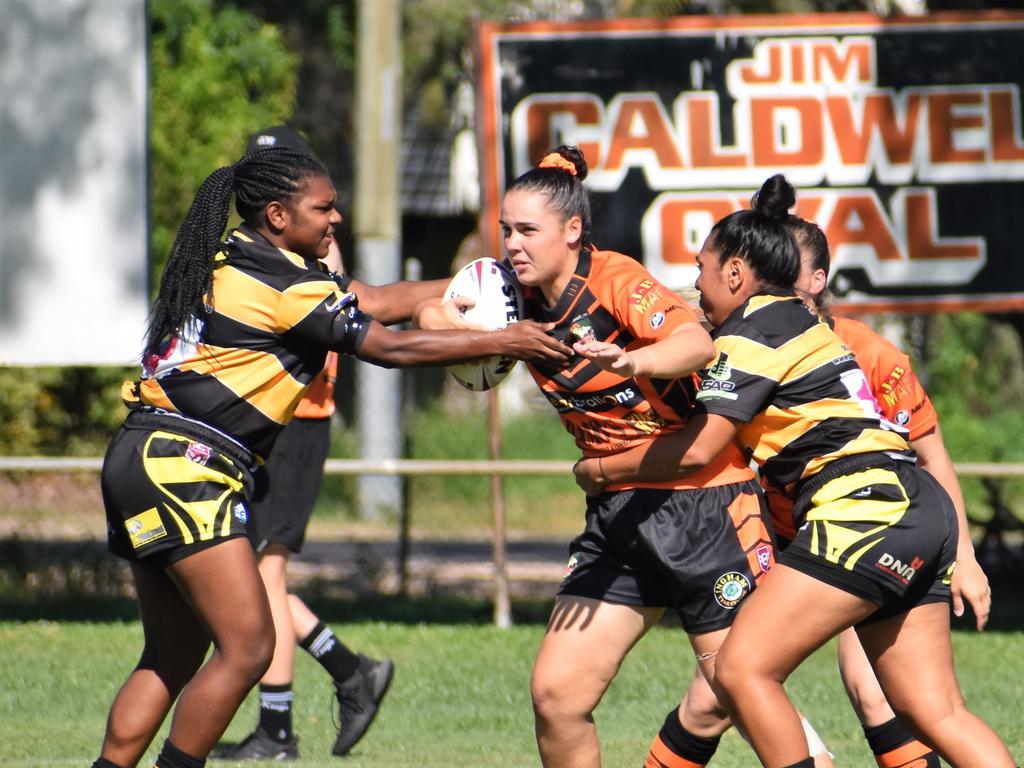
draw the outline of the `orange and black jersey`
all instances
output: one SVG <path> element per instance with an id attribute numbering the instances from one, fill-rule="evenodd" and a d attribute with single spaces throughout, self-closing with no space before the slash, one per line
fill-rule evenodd
<path id="1" fill-rule="evenodd" d="M 755 295 L 734 311 L 712 335 L 718 354 L 711 367 L 700 372 L 698 402 L 707 412 L 742 422 L 736 439 L 760 467 L 762 475 L 771 484 L 790 493 L 798 482 L 815 474 L 827 464 L 841 457 L 876 452 L 910 455 L 906 441 L 896 426 L 883 421 L 866 378 L 855 358 L 842 341 L 795 296 Z"/>
<path id="2" fill-rule="evenodd" d="M 659 283 L 634 259 L 613 251 L 582 251 L 574 274 L 554 307 L 546 307 L 539 291 L 528 287 L 525 292 L 526 318 L 557 324 L 551 334 L 568 344 L 589 337 L 630 350 L 654 343 L 685 324 L 698 322 L 696 315 L 678 296 Z M 693 408 L 695 388 L 692 378 L 666 379 L 639 377 L 624 378 L 580 357 L 566 371 L 544 365 L 528 366 L 545 397 L 553 405 L 585 456 L 599 456 L 619 452 L 682 429 Z M 737 451 L 726 451 L 715 463 L 696 475 L 664 483 L 644 483 L 644 487 L 689 488 L 730 483 L 749 479 L 753 475 Z M 614 485 L 613 490 L 632 486 L 632 484 Z"/>
<path id="3" fill-rule="evenodd" d="M 347 282 L 339 282 L 315 262 L 274 246 L 255 231 L 244 226 L 232 231 L 223 250 L 216 256 L 211 295 L 206 297 L 204 312 L 170 340 L 162 354 L 143 361 L 143 376 L 137 389 L 140 404 L 163 409 L 203 423 L 233 438 L 258 456 L 266 458 L 280 429 L 286 424 L 313 378 L 323 370 L 328 349 L 350 354 L 359 348 L 369 324 L 369 317 L 358 310 L 355 295 L 346 291 Z"/>
<path id="4" fill-rule="evenodd" d="M 933 429 L 938 423 L 938 416 L 933 405 L 912 368 L 907 355 L 864 323 L 849 318 L 839 317 L 830 320 L 830 325 L 842 341 L 856 356 L 858 364 L 864 372 L 884 418 L 907 429 L 911 441 L 918 439 Z"/>

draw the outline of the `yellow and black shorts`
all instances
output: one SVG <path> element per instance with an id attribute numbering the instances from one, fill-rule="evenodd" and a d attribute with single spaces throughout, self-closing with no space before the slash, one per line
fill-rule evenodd
<path id="1" fill-rule="evenodd" d="M 570 560 L 558 593 L 635 606 L 672 608 L 677 612 L 687 633 L 702 634 L 731 626 L 738 606 L 774 563 L 774 547 L 766 505 L 759 485 L 752 480 L 720 486 L 688 490 L 640 489 L 611 492 L 587 499 L 585 530 L 570 544 Z"/>
<path id="2" fill-rule="evenodd" d="M 163 566 L 225 540 L 246 534 L 247 500 L 252 491 L 254 460 L 243 448 L 216 432 L 194 422 L 158 413 L 133 411 L 113 438 L 104 459 L 101 482 L 108 527 L 108 543 L 111 553 L 128 560 Z"/>
<path id="3" fill-rule="evenodd" d="M 951 600 L 950 582 L 955 562 L 958 525 L 952 501 L 933 476 L 913 463 L 878 453 L 835 460 L 799 488 L 793 515 L 800 524 L 795 537 L 781 555 L 780 562 L 824 582 L 877 604 L 880 608 L 862 623 L 869 623 L 903 613 L 917 605 Z"/>

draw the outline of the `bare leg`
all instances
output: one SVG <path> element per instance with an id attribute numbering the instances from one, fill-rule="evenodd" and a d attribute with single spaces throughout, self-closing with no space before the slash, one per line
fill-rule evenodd
<path id="1" fill-rule="evenodd" d="M 864 726 L 878 726 L 891 720 L 896 715 L 888 703 L 854 629 L 850 628 L 839 635 L 838 654 L 840 673 L 849 698 L 859 719 Z"/>
<path id="2" fill-rule="evenodd" d="M 288 602 L 294 634 L 295 642 L 300 642 L 306 638 L 320 622 L 319 617 L 296 595 L 288 593 Z"/>
<path id="3" fill-rule="evenodd" d="M 132 564 L 132 571 L 139 603 L 144 637 L 144 647 L 138 664 L 119 691 L 110 709 L 101 756 L 116 764 L 127 767 L 136 765 L 150 744 L 178 694 L 200 667 L 211 642 L 206 630 L 171 579 L 160 568 Z"/>
<path id="4" fill-rule="evenodd" d="M 265 591 L 257 569 L 250 543 L 244 538 L 234 538 L 181 560 L 169 568 L 176 581 L 189 598 L 213 639 L 215 650 L 205 664 L 182 691 L 174 713 L 169 738 L 178 748 L 190 755 L 201 758 L 206 756 L 223 733 L 245 695 L 265 672 L 272 658 L 275 640 L 272 618 Z"/>
<path id="5" fill-rule="evenodd" d="M 290 553 L 287 548 L 277 544 L 270 544 L 260 553 L 258 561 L 259 572 L 266 590 L 272 616 L 276 638 L 272 662 L 259 682 L 270 685 L 286 685 L 292 683 L 294 672 L 295 644 L 295 634 L 289 602 L 286 571 Z"/>
<path id="6" fill-rule="evenodd" d="M 630 649 L 658 620 L 663 612 L 661 608 L 641 608 L 570 596 L 561 596 L 557 599 L 535 663 L 531 682 L 537 742 L 543 765 L 547 768 L 595 768 L 600 765 L 600 752 L 593 712 Z"/>
<path id="7" fill-rule="evenodd" d="M 955 676 L 949 629 L 949 609 L 946 603 L 933 603 L 914 608 L 908 613 L 858 628 L 857 632 L 874 667 L 890 704 L 906 725 L 956 768 L 1013 768 L 1015 762 L 997 735 L 979 718 L 967 710 Z"/>
<path id="8" fill-rule="evenodd" d="M 830 586 L 782 564 L 776 564 L 744 604 L 718 655 L 714 688 L 723 704 L 741 726 L 766 768 L 779 768 L 796 763 L 809 757 L 807 741 L 798 713 L 786 695 L 783 684 L 791 672 L 811 653 L 846 627 L 865 618 L 875 610 L 874 604 Z"/>

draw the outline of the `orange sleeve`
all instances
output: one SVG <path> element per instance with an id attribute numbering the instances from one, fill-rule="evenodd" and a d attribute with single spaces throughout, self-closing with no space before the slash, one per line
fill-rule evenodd
<path id="1" fill-rule="evenodd" d="M 328 353 L 324 368 L 313 380 L 294 411 L 293 418 L 313 419 L 328 418 L 335 412 L 334 392 L 338 355 L 333 351 Z"/>
<path id="2" fill-rule="evenodd" d="M 935 427 L 938 422 L 938 416 L 922 385 L 913 371 L 908 356 L 865 324 L 848 318 L 835 318 L 835 332 L 852 351 L 865 374 L 881 410 L 882 415 L 890 421 L 907 429 L 911 440 L 915 440 Z"/>
<path id="3" fill-rule="evenodd" d="M 597 285 L 612 293 L 604 305 L 612 308 L 620 325 L 643 343 L 650 343 L 665 338 L 682 325 L 699 322 L 697 315 L 683 299 L 652 277 L 640 263 L 630 257 L 609 253 L 610 259 L 604 268 L 611 273 Z"/>

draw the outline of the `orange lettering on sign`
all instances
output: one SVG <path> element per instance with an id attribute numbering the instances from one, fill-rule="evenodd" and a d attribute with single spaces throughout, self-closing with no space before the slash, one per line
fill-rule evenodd
<path id="1" fill-rule="evenodd" d="M 825 229 L 825 234 L 832 251 L 837 252 L 843 245 L 867 245 L 871 247 L 879 260 L 900 260 L 899 248 L 887 223 L 887 218 L 884 212 L 880 210 L 876 199 L 873 195 L 847 192 L 837 198 L 834 210 Z"/>
<path id="2" fill-rule="evenodd" d="M 872 62 L 873 41 L 865 39 L 859 40 L 848 40 L 841 41 L 811 41 L 811 53 L 814 82 L 823 83 L 826 71 L 836 83 L 846 82 L 851 72 L 855 73 L 856 83 L 873 83 Z"/>
<path id="3" fill-rule="evenodd" d="M 568 114 L 573 116 L 577 124 L 596 125 L 600 124 L 600 114 L 597 106 L 592 100 L 576 100 L 568 99 L 563 101 L 534 101 L 528 105 L 526 123 L 529 151 L 528 158 L 531 163 L 537 163 L 555 143 L 551 128 L 554 116 L 560 114 Z M 580 141 L 577 145 L 589 163 L 595 163 L 600 156 L 601 148 L 597 142 L 586 142 Z"/>
<path id="4" fill-rule="evenodd" d="M 931 93 L 927 95 L 928 113 L 928 121 L 931 161 L 935 163 L 977 163 L 985 161 L 985 150 L 980 148 L 964 149 L 955 147 L 955 135 L 958 130 L 983 128 L 985 124 L 982 114 L 964 114 L 956 112 L 958 107 L 982 105 L 983 95 L 979 92 L 957 92 L 955 93 Z"/>
<path id="5" fill-rule="evenodd" d="M 822 161 L 824 149 L 822 125 L 822 104 L 816 98 L 795 98 L 770 99 L 755 98 L 750 101 L 754 165 L 759 167 L 804 166 L 816 165 Z M 785 110 L 795 110 L 799 119 L 799 143 L 792 149 L 785 149 L 786 145 L 794 143 L 794 139 L 780 131 L 782 122 L 776 123 Z"/>
<path id="6" fill-rule="evenodd" d="M 625 98 L 621 100 L 617 118 L 612 128 L 609 147 L 604 163 L 604 170 L 617 170 L 622 167 L 625 153 L 630 150 L 645 149 L 653 151 L 661 168 L 680 168 L 684 165 L 674 141 L 671 125 L 667 123 L 659 102 L 651 97 L 639 96 Z"/>
<path id="7" fill-rule="evenodd" d="M 861 112 L 859 122 L 854 116 L 854 106 L 850 98 L 838 96 L 826 97 L 826 107 L 842 162 L 847 165 L 866 165 L 873 137 L 878 136 L 890 162 L 897 164 L 909 164 L 912 159 L 921 100 L 918 94 L 908 96 L 902 127 L 896 114 L 893 94 L 869 94 L 860 102 Z"/>
<path id="8" fill-rule="evenodd" d="M 703 239 L 713 224 L 735 210 L 734 204 L 727 198 L 717 197 L 669 200 L 660 209 L 661 245 L 663 263 L 675 265 L 695 265 L 697 255 L 703 243 Z M 690 226 L 689 221 L 698 221 L 705 226 Z"/>
<path id="9" fill-rule="evenodd" d="M 905 195 L 905 219 L 907 223 L 907 250 L 910 259 L 944 259 L 948 258 L 971 259 L 980 259 L 980 248 L 976 242 L 941 242 L 937 233 L 935 197 L 927 192 L 911 191 Z"/>
<path id="10" fill-rule="evenodd" d="M 718 124 L 716 112 L 718 102 L 716 98 L 705 96 L 695 96 L 687 100 L 687 108 L 691 163 L 694 168 L 739 167 L 748 165 L 746 156 L 732 152 L 721 152 L 716 146 L 720 137 L 717 128 Z"/>
<path id="11" fill-rule="evenodd" d="M 1010 162 L 1024 160 L 1024 145 L 1019 134 L 1020 124 L 1020 116 L 1017 104 L 1015 89 L 1011 91 L 996 91 L 988 93 L 991 118 L 991 130 L 992 160 L 999 162 Z"/>

